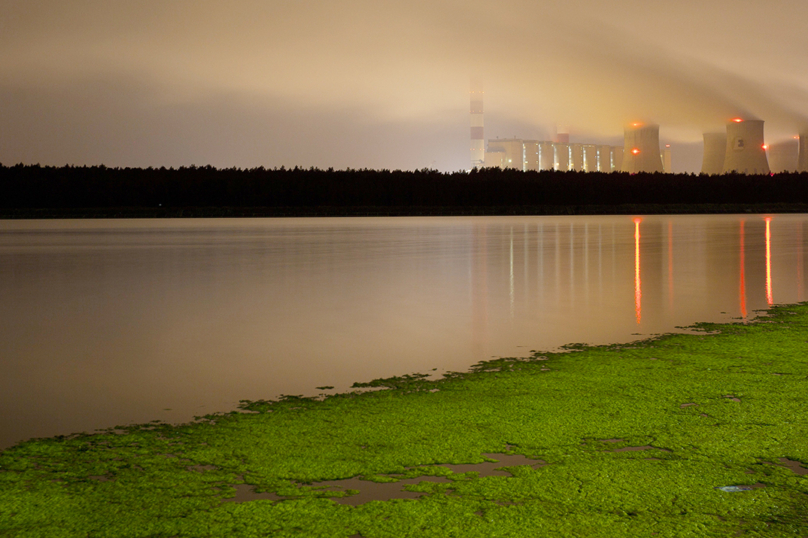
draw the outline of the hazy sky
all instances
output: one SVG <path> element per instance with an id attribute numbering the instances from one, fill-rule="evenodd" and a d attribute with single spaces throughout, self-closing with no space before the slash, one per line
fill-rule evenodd
<path id="1" fill-rule="evenodd" d="M 110 166 L 170 166 L 211 164 L 218 167 L 289 166 L 462 169 L 469 165 L 469 78 L 482 76 L 486 91 L 486 137 L 550 138 L 558 125 L 576 141 L 622 143 L 623 124 L 637 120 L 659 122 L 662 141 L 674 144 L 674 169 L 695 171 L 700 167 L 702 131 L 721 130 L 727 119 L 736 115 L 765 119 L 767 142 L 786 139 L 808 126 L 808 3 L 804 0 L 546 1 L 416 0 L 393 2 L 362 0 L 102 0 L 0 0 L 0 163 L 103 164 Z"/>

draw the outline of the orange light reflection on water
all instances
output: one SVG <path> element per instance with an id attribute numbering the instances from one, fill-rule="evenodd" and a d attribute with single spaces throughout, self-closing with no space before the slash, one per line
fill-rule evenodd
<path id="1" fill-rule="evenodd" d="M 767 303 L 772 306 L 773 303 L 772 281 L 771 274 L 771 236 L 770 225 L 772 218 L 767 216 L 764 220 L 766 224 L 765 231 L 766 257 L 766 291 Z"/>
<path id="2" fill-rule="evenodd" d="M 635 241 L 635 311 L 637 323 L 641 324 L 641 301 L 642 297 L 640 267 L 640 224 L 642 219 L 638 217 L 633 220 L 635 227 L 635 231 L 634 235 Z"/>

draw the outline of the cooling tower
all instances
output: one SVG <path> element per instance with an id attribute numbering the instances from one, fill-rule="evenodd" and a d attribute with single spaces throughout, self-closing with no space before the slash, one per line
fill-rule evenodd
<path id="1" fill-rule="evenodd" d="M 793 139 L 770 145 L 768 152 L 768 160 L 771 173 L 794 172 L 798 170 L 798 153 L 799 149 L 798 140 Z"/>
<path id="2" fill-rule="evenodd" d="M 659 125 L 652 125 L 633 124 L 625 128 L 624 135 L 624 152 L 622 164 L 622 171 L 631 173 L 646 172 L 650 173 L 657 172 L 663 172 L 663 163 L 660 155 L 659 132 Z"/>
<path id="3" fill-rule="evenodd" d="M 799 141 L 798 172 L 808 172 L 808 133 L 799 135 Z"/>
<path id="4" fill-rule="evenodd" d="M 470 147 L 471 169 L 478 168 L 483 165 L 485 156 L 484 129 L 483 110 L 483 98 L 484 94 L 481 82 L 472 80 L 470 90 Z"/>
<path id="5" fill-rule="evenodd" d="M 727 149 L 727 137 L 726 133 L 703 133 L 704 147 L 703 161 L 701 173 L 708 175 L 716 175 L 722 173 Z"/>
<path id="6" fill-rule="evenodd" d="M 727 139 L 726 152 L 723 169 L 724 173 L 733 172 L 744 174 L 769 174 L 770 171 L 764 146 L 764 122 L 760 120 L 734 120 L 727 124 Z"/>

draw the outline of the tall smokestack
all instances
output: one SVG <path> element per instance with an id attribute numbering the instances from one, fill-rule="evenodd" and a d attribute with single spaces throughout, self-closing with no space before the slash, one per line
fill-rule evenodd
<path id="1" fill-rule="evenodd" d="M 727 149 L 727 137 L 726 133 L 703 133 L 704 145 L 704 152 L 701 173 L 708 175 L 716 175 L 722 173 Z"/>
<path id="2" fill-rule="evenodd" d="M 803 133 L 799 135 L 799 141 L 798 172 L 808 172 L 808 133 Z"/>
<path id="3" fill-rule="evenodd" d="M 723 169 L 724 173 L 733 172 L 744 174 L 769 174 L 770 170 L 767 159 L 764 138 L 764 122 L 760 120 L 743 120 L 737 117 L 727 124 L 727 137 L 726 154 Z"/>
<path id="4" fill-rule="evenodd" d="M 482 82 L 478 80 L 472 80 L 470 88 L 470 151 L 471 165 L 472 169 L 482 167 L 484 163 L 485 152 L 484 131 L 483 102 L 484 93 Z"/>
<path id="5" fill-rule="evenodd" d="M 635 123 L 630 126 L 626 127 L 624 133 L 624 151 L 622 163 L 622 171 L 631 173 L 646 172 L 650 173 L 657 172 L 663 172 L 663 165 L 660 152 L 659 135 L 659 125 L 644 125 L 640 123 Z"/>

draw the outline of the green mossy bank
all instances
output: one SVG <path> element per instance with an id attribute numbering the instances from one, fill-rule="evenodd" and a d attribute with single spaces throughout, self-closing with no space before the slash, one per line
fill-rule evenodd
<path id="1" fill-rule="evenodd" d="M 329 396 L 321 400 L 290 397 L 277 401 L 243 402 L 244 412 L 208 416 L 191 424 L 176 426 L 156 423 L 90 435 L 28 441 L 0 453 L 0 536 L 37 537 L 309 536 L 314 537 L 559 537 L 808 536 L 808 478 L 783 466 L 781 458 L 808 463 L 808 304 L 776 308 L 750 324 L 698 325 L 696 334 L 678 334 L 626 345 L 594 347 L 575 346 L 567 353 L 537 353 L 527 359 L 499 359 L 433 382 L 416 375 L 369 383 L 385 390 Z M 450 480 L 405 486 L 427 494 L 418 499 L 374 501 L 356 506 L 341 504 L 332 499 L 349 493 L 319 488 L 311 482 L 357 477 L 388 482 L 396 472 L 408 477 L 440 474 Z M 481 477 L 473 473 L 456 474 L 439 465 L 484 462 L 483 453 L 507 452 L 544 459 L 545 467 L 509 467 L 512 476 Z M 285 498 L 238 503 L 222 501 L 235 495 L 234 485 L 247 483 Z M 716 487 L 758 485 L 749 491 L 725 492 Z M 622 452 L 618 448 L 651 446 L 644 450 Z"/>

